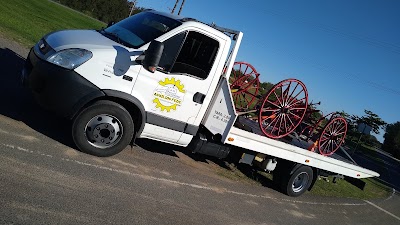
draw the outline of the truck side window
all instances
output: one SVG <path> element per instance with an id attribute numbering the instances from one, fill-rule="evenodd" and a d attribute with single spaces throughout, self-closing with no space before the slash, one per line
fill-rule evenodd
<path id="1" fill-rule="evenodd" d="M 163 72 L 171 72 L 172 67 L 177 57 L 179 51 L 186 36 L 187 32 L 183 32 L 179 34 L 172 37 L 165 41 L 164 42 L 164 48 L 163 53 L 161 59 L 159 63 L 159 67 L 161 67 Z"/>
<path id="2" fill-rule="evenodd" d="M 172 68 L 171 72 L 176 73 L 184 73 L 192 75 L 201 79 L 206 79 L 213 65 L 219 46 L 219 42 L 209 37 L 197 32 L 191 31 L 187 36 L 179 54 Z"/>
<path id="3" fill-rule="evenodd" d="M 170 38 L 164 42 L 164 50 L 160 61 L 159 66 L 163 72 L 167 72 L 188 74 L 201 79 L 206 79 L 213 65 L 219 46 L 218 41 L 197 32 L 192 31 L 188 32 L 183 32 Z"/>

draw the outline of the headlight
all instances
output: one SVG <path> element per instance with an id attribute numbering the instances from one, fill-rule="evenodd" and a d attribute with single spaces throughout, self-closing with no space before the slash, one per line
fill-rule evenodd
<path id="1" fill-rule="evenodd" d="M 92 57 L 92 53 L 90 51 L 83 49 L 66 49 L 68 50 L 63 50 L 54 54 L 47 59 L 48 62 L 55 64 L 68 69 L 74 69 L 87 61 Z"/>

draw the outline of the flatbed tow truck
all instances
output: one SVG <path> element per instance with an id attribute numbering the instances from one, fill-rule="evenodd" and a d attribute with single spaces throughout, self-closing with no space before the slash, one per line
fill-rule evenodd
<path id="1" fill-rule="evenodd" d="M 298 196 L 311 189 L 321 171 L 353 178 L 363 178 L 379 176 L 376 172 L 358 166 L 350 162 L 321 155 L 307 150 L 307 143 L 272 139 L 265 136 L 252 125 L 252 121 L 238 116 L 235 109 L 228 80 L 243 36 L 242 32 L 203 23 L 191 18 L 178 17 L 170 14 L 150 10 L 135 15 L 101 30 L 73 30 L 57 31 L 46 35 L 31 49 L 21 76 L 22 82 L 31 89 L 33 94 L 40 105 L 72 120 L 72 136 L 76 145 L 81 151 L 97 156 L 104 157 L 116 154 L 138 138 L 147 138 L 176 145 L 188 147 L 191 151 L 222 158 L 227 157 L 229 153 L 240 156 L 240 162 L 258 166 L 264 170 L 273 171 L 275 181 L 281 188 L 283 192 L 291 196 Z M 233 124 L 246 124 L 253 127 L 251 132 L 241 129 Z"/>

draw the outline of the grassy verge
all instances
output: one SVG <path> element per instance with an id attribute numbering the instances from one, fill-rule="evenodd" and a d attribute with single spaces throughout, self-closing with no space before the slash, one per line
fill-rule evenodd
<path id="1" fill-rule="evenodd" d="M 365 190 L 361 190 L 345 180 L 339 178 L 336 183 L 333 183 L 331 177 L 329 177 L 329 182 L 324 179 L 318 179 L 313 188 L 309 194 L 318 196 L 333 197 L 338 197 L 358 199 L 379 199 L 388 197 L 392 193 L 392 189 L 381 183 L 373 179 L 369 178 L 362 181 L 366 182 Z M 216 173 L 221 176 L 238 182 L 240 181 L 244 183 L 255 185 L 261 185 L 265 186 L 269 188 L 275 188 L 273 182 L 273 175 L 271 174 L 259 171 L 256 172 L 251 170 L 250 167 L 245 167 L 241 166 L 238 169 L 234 164 L 230 163 L 224 168 L 220 168 L 216 170 Z"/>
<path id="2" fill-rule="evenodd" d="M 342 197 L 360 199 L 369 199 L 384 198 L 388 197 L 391 193 L 392 189 L 377 181 L 373 179 L 369 178 L 363 180 L 366 184 L 365 189 L 361 190 L 344 180 L 338 180 L 336 183 L 328 182 L 322 179 L 317 181 L 311 192 L 311 194 L 322 196 L 338 197 Z"/>
<path id="3" fill-rule="evenodd" d="M 31 47 L 35 43 L 43 36 L 48 33 L 56 30 L 69 29 L 96 29 L 101 28 L 104 24 L 94 19 L 90 18 L 75 11 L 47 0 L 14 0 L 10 1 L 2 1 L 0 9 L 0 32 L 5 36 L 21 44 L 25 47 Z"/>
<path id="4" fill-rule="evenodd" d="M 383 167 L 385 167 L 385 163 L 378 153 L 377 153 L 376 149 L 370 146 L 368 146 L 362 143 L 358 145 L 358 147 L 357 144 L 358 143 L 351 141 L 347 141 L 346 144 L 347 148 L 348 146 L 350 150 L 350 152 L 354 152 L 356 147 L 356 145 L 357 147 L 355 154 L 357 154 L 357 152 L 362 152 L 363 155 L 369 158 L 379 165 Z"/>

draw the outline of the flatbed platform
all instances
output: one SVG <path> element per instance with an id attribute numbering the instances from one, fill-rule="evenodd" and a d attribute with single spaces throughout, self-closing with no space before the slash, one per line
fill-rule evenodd
<path id="1" fill-rule="evenodd" d="M 286 137 L 278 140 L 295 146 L 296 146 L 303 149 L 308 152 L 308 147 L 314 143 L 310 142 L 308 142 L 302 139 L 295 135 L 290 134 Z M 259 123 L 255 121 L 242 116 L 239 116 L 237 119 L 238 123 L 244 125 L 248 128 L 251 128 L 251 132 L 260 135 L 264 136 L 264 135 L 260 128 Z M 344 162 L 349 163 L 356 165 L 358 165 L 352 159 L 348 159 L 336 153 L 333 154 L 329 156 L 327 156 Z M 241 126 L 235 126 L 240 129 L 244 127 L 239 127 Z M 340 150 L 345 151 L 344 149 L 340 149 Z"/>
<path id="2" fill-rule="evenodd" d="M 360 167 L 352 161 L 337 154 L 334 154 L 330 156 L 324 156 L 320 154 L 309 151 L 307 149 L 311 143 L 305 141 L 292 135 L 288 137 L 277 140 L 266 137 L 262 132 L 257 122 L 246 118 L 240 115 L 237 119 L 236 126 L 232 127 L 228 135 L 227 144 L 229 144 L 247 149 L 260 153 L 295 162 L 339 174 L 355 178 L 363 178 L 379 176 L 379 174 L 373 171 Z"/>

